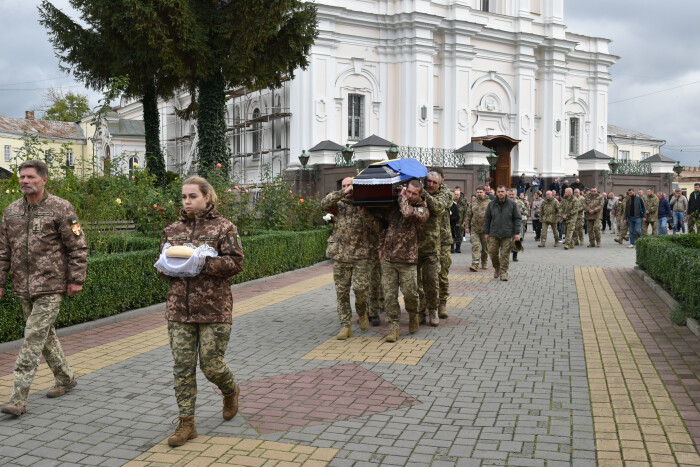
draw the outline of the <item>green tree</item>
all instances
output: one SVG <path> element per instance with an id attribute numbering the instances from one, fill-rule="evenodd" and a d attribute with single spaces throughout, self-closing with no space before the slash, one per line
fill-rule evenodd
<path id="1" fill-rule="evenodd" d="M 43 119 L 48 120 L 70 122 L 74 122 L 79 120 L 86 115 L 90 113 L 90 108 L 87 95 L 78 93 L 68 92 L 64 94 L 62 91 L 52 88 L 47 91 L 45 98 L 45 104 L 49 106 L 44 112 Z"/>
<path id="2" fill-rule="evenodd" d="M 164 158 L 160 148 L 158 98 L 168 98 L 180 87 L 181 77 L 190 66 L 187 55 L 192 52 L 188 47 L 199 42 L 194 37 L 195 31 L 187 21 L 192 15 L 187 11 L 189 3 L 169 0 L 70 0 L 70 4 L 79 14 L 79 19 L 75 20 L 54 6 L 51 2 L 44 0 L 39 7 L 40 23 L 47 28 L 57 56 L 61 61 L 63 70 L 71 73 L 89 87 L 96 90 L 103 90 L 113 78 L 121 76 L 128 78 L 124 94 L 128 97 L 140 98 L 143 102 L 146 143 L 146 158 L 148 171 L 161 183 L 165 182 Z"/>

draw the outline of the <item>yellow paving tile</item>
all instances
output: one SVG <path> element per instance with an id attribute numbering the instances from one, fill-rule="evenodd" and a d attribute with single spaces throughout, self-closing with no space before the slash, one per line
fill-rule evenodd
<path id="1" fill-rule="evenodd" d="M 168 345 L 167 326 L 161 326 L 156 328 L 79 352 L 67 357 L 69 363 L 76 377 L 82 376 L 164 346 Z M 236 318 L 322 287 L 333 282 L 332 274 L 325 274 L 282 287 L 246 300 L 234 301 L 234 308 L 233 317 Z M 39 366 L 31 388 L 31 394 L 54 387 L 54 376 L 45 363 Z M 13 374 L 0 376 L 0 400 L 8 400 L 11 393 L 13 384 Z"/>
<path id="2" fill-rule="evenodd" d="M 315 360 L 353 361 L 410 365 L 416 365 L 433 344 L 435 340 L 428 340 L 401 338 L 395 343 L 385 343 L 381 337 L 361 337 L 352 337 L 343 341 L 332 338 L 324 342 L 302 357 L 302 359 Z"/>
<path id="3" fill-rule="evenodd" d="M 464 274 L 463 274 L 449 274 L 449 280 L 454 281 L 462 282 L 481 283 L 487 283 L 494 279 L 489 275 Z"/>
<path id="4" fill-rule="evenodd" d="M 237 438 L 215 437 L 200 437 L 180 447 L 172 448 L 167 445 L 165 440 L 155 446 L 135 460 L 127 463 L 125 467 L 153 467 L 164 464 L 171 465 L 206 466 L 227 465 L 250 466 L 273 466 L 277 467 L 309 465 L 318 466 L 326 466 L 339 450 L 328 448 L 318 448 L 311 446 Z"/>
<path id="5" fill-rule="evenodd" d="M 667 390 L 606 277 L 603 268 L 575 268 L 575 274 L 580 312 L 580 316 L 594 419 L 594 426 L 598 461 L 599 465 L 619 465 L 622 460 L 626 466 L 670 463 L 700 465 L 700 459 L 682 419 Z"/>

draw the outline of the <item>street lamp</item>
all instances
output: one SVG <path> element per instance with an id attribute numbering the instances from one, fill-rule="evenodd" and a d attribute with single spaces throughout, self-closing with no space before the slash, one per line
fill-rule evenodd
<path id="1" fill-rule="evenodd" d="M 301 155 L 299 156 L 298 157 L 304 169 L 305 169 L 310 157 L 306 152 L 306 150 L 303 150 Z"/>
<path id="2" fill-rule="evenodd" d="M 489 163 L 491 171 L 496 169 L 496 165 L 499 158 L 499 156 L 495 154 L 493 150 L 491 150 L 490 154 L 486 157 Z"/>
<path id="3" fill-rule="evenodd" d="M 341 150 L 341 153 L 346 163 L 349 163 L 353 157 L 354 153 L 354 148 L 350 147 L 350 143 L 346 143 L 346 147 Z"/>
<path id="4" fill-rule="evenodd" d="M 388 149 L 386 150 L 387 158 L 390 159 L 395 159 L 397 156 L 399 151 L 398 150 L 398 146 L 392 143 Z"/>
<path id="5" fill-rule="evenodd" d="M 620 164 L 618 160 L 615 158 L 611 159 L 608 164 L 613 175 L 614 174 L 615 174 Z"/>

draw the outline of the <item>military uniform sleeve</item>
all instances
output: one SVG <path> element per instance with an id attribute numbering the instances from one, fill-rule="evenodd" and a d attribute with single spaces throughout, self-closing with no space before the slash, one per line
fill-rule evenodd
<path id="1" fill-rule="evenodd" d="M 328 211 L 336 207 L 337 203 L 345 197 L 345 193 L 343 190 L 339 190 L 330 193 L 323 198 L 322 205 L 324 211 Z"/>
<path id="2" fill-rule="evenodd" d="M 86 279 L 88 248 L 84 233 L 80 230 L 76 233 L 74 226 L 79 226 L 77 215 L 72 205 L 68 205 L 63 214 L 63 217 L 58 219 L 60 223 L 59 230 L 63 244 L 66 250 L 68 260 L 67 283 L 70 284 L 82 285 Z"/>
<path id="3" fill-rule="evenodd" d="M 11 260 L 11 250 L 8 237 L 5 218 L 5 216 L 0 224 L 0 289 L 5 287 L 6 278 L 10 268 Z"/>
<path id="4" fill-rule="evenodd" d="M 430 215 L 428 208 L 424 206 L 412 206 L 404 196 L 398 196 L 398 202 L 401 214 L 408 221 L 420 224 L 424 224 L 427 220 Z"/>
<path id="5" fill-rule="evenodd" d="M 240 242 L 240 238 L 236 226 L 231 224 L 221 236 L 219 240 L 219 255 L 216 257 L 208 257 L 202 270 L 202 274 L 225 278 L 229 279 L 241 272 L 243 268 L 244 256 Z"/>

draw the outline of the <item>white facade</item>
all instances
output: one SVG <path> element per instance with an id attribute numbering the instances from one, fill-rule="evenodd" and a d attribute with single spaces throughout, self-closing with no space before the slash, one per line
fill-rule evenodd
<path id="1" fill-rule="evenodd" d="M 319 23 L 319 36 L 311 50 L 308 70 L 299 70 L 295 78 L 281 89 L 230 98 L 228 105 L 230 127 L 258 115 L 292 114 L 230 131 L 233 154 L 257 154 L 234 158 L 235 173 L 243 182 L 259 182 L 264 164 L 275 172 L 300 166 L 297 156 L 325 139 L 344 145 L 375 134 L 401 146 L 456 149 L 470 142 L 472 137 L 502 134 L 521 141 L 511 154 L 511 175 L 541 173 L 550 178 L 574 173 L 578 169 L 574 157 L 592 149 L 607 151 L 609 67 L 618 59 L 607 51 L 610 40 L 569 33 L 564 23 L 562 0 L 315 0 Z M 186 107 L 190 97 L 183 95 L 161 105 L 162 136 L 170 170 L 185 161 L 195 124 L 175 118 L 173 109 Z M 119 111 L 124 116 L 141 117 L 134 103 Z M 482 11 L 486 2 L 490 11 Z"/>

